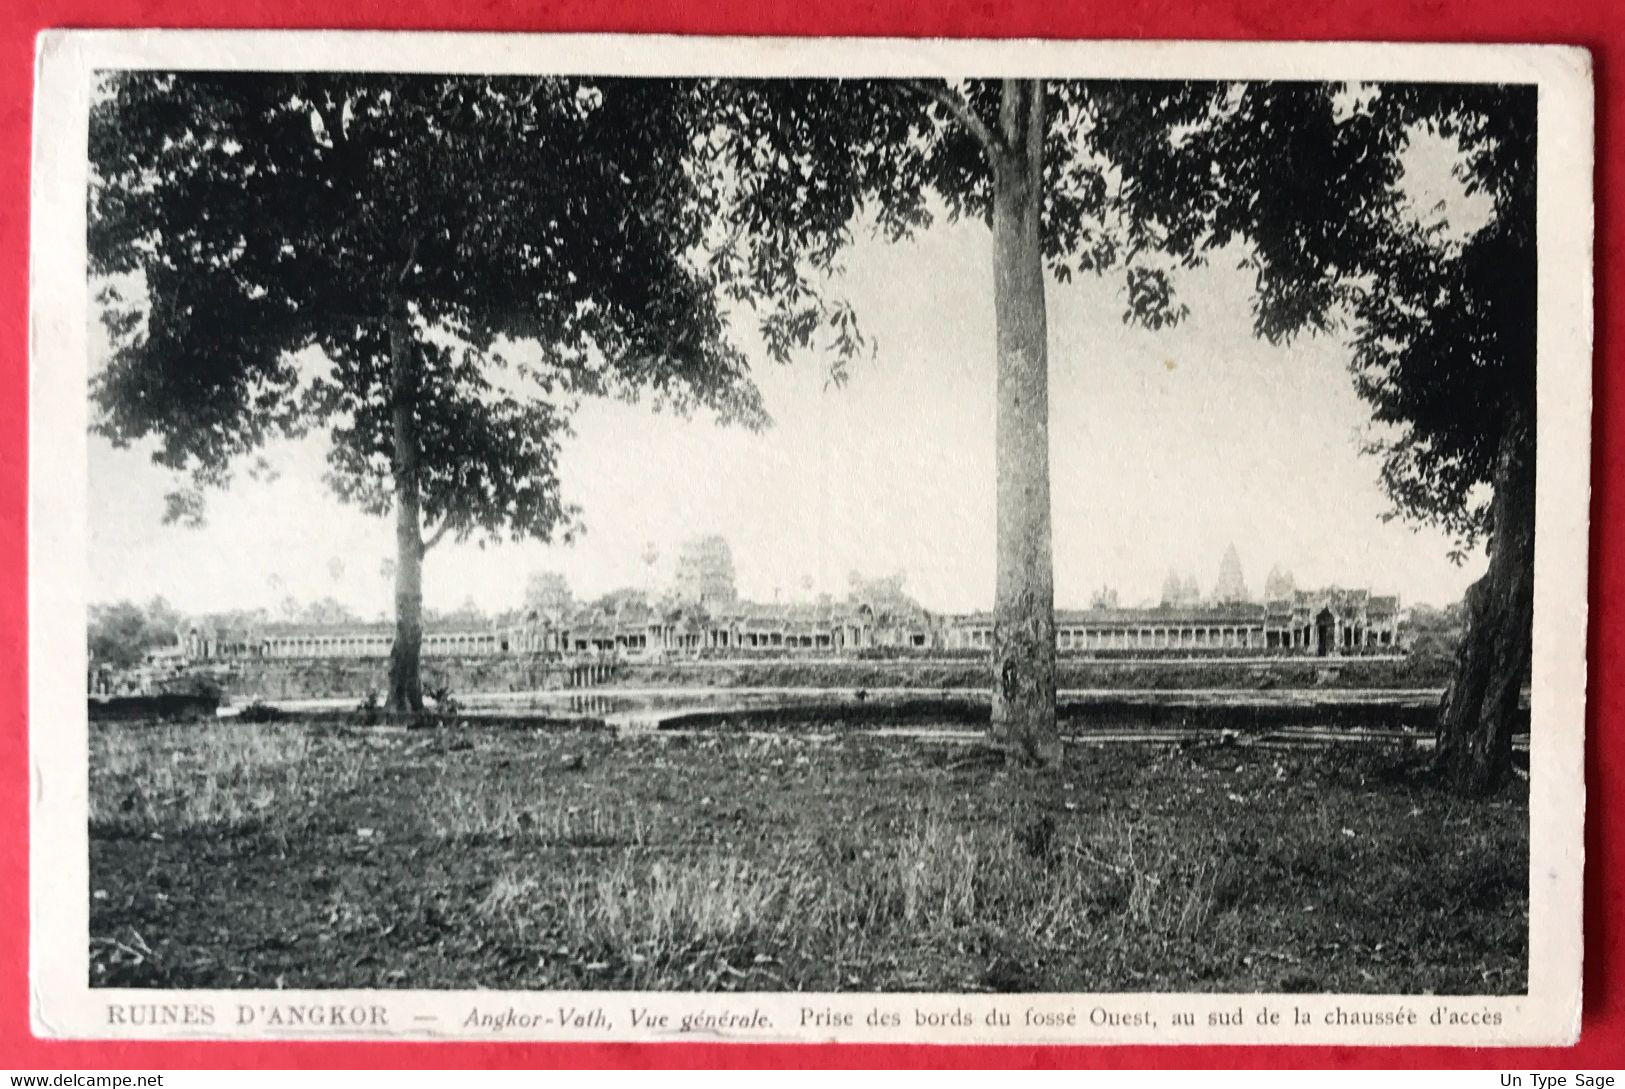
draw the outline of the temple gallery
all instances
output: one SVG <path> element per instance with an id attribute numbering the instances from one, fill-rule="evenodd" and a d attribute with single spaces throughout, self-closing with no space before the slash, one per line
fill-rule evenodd
<path id="1" fill-rule="evenodd" d="M 576 602 L 559 579 L 534 581 L 523 605 L 500 617 L 426 623 L 421 653 L 435 657 L 522 655 L 565 656 L 595 655 L 629 659 L 719 655 L 975 652 L 993 648 L 994 619 L 991 613 L 933 613 L 904 591 L 902 576 L 877 579 L 852 578 L 847 596 L 781 603 L 745 601 L 737 591 L 731 550 L 724 538 L 694 538 L 682 547 L 672 583 L 658 592 L 624 589 L 589 602 Z M 1289 572 L 1272 571 L 1259 597 L 1249 594 L 1234 546 L 1225 552 L 1212 593 L 1204 594 L 1193 579 L 1170 573 L 1158 603 L 1122 606 L 1111 591 L 1101 591 L 1086 607 L 1055 610 L 1057 650 L 1071 655 L 1284 655 L 1323 656 L 1395 653 L 1403 641 L 1398 597 L 1343 587 L 1299 589 Z M 389 622 L 319 623 L 205 618 L 183 621 L 169 655 L 190 662 L 253 659 L 381 658 L 389 654 L 396 628 Z"/>

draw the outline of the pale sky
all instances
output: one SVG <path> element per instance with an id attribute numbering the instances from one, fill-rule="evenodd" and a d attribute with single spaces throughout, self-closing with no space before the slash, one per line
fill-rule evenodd
<path id="1" fill-rule="evenodd" d="M 580 598 L 627 586 L 666 585 L 682 539 L 717 532 L 731 542 L 742 595 L 760 601 L 845 592 L 848 572 L 906 573 L 908 589 L 931 610 L 965 611 L 990 607 L 994 582 L 992 238 L 984 225 L 942 223 L 908 243 L 861 239 L 850 251 L 844 286 L 877 350 L 840 389 L 826 387 L 827 361 L 811 356 L 782 367 L 760 359 L 755 375 L 775 424 L 759 435 L 611 401 L 583 403 L 561 459 L 565 496 L 582 507 L 585 533 L 571 546 L 528 543 L 486 549 L 443 543 L 425 561 L 425 604 L 447 610 L 469 599 L 490 612 L 517 606 L 531 571 L 558 570 Z M 1169 568 L 1192 574 L 1211 592 L 1225 545 L 1235 543 L 1253 594 L 1276 563 L 1293 571 L 1300 587 L 1335 585 L 1399 594 L 1404 603 L 1455 601 L 1483 568 L 1481 553 L 1460 568 L 1447 561 L 1448 537 L 1379 518 L 1390 507 L 1378 488 L 1378 460 L 1358 453 L 1370 414 L 1353 390 L 1345 345 L 1329 336 L 1273 347 L 1252 337 L 1247 275 L 1222 258 L 1176 281 L 1191 316 L 1175 329 L 1151 333 L 1122 324 L 1125 299 L 1120 275 L 1049 284 L 1052 479 L 1056 604 L 1082 607 L 1099 586 L 1114 586 L 1125 603 L 1156 601 Z M 139 453 L 90 437 L 90 601 L 165 597 L 187 613 L 275 605 L 287 593 L 303 601 L 331 595 L 369 617 L 387 609 L 390 593 L 379 566 L 394 550 L 391 524 L 343 506 L 322 485 L 324 439 L 283 444 L 268 452 L 280 478 L 213 494 L 201 530 L 161 524 L 167 475 Z M 660 554 L 651 571 L 642 558 L 651 540 Z"/>

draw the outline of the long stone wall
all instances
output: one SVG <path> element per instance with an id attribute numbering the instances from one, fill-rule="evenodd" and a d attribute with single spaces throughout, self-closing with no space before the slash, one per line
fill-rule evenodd
<path id="1" fill-rule="evenodd" d="M 616 686 L 759 686 L 880 688 L 889 687 L 982 688 L 988 683 L 988 666 L 982 653 L 893 655 L 884 659 L 808 659 L 738 655 L 725 660 L 683 658 L 669 661 L 636 661 L 590 666 L 534 656 L 435 658 L 422 661 L 425 692 L 444 686 L 457 698 L 479 693 Z M 1259 656 L 1252 659 L 1162 661 L 1154 658 L 1120 662 L 1107 655 L 1085 658 L 1063 654 L 1058 663 L 1058 684 L 1064 688 L 1437 687 L 1449 678 L 1452 655 L 1440 653 L 1424 655 L 1320 658 Z M 171 693 L 213 689 L 235 704 L 254 700 L 355 699 L 387 691 L 387 658 L 362 659 L 263 659 L 195 666 L 156 686 Z"/>
<path id="2" fill-rule="evenodd" d="M 207 685 L 233 701 L 344 698 L 363 699 L 370 693 L 381 695 L 387 691 L 388 660 L 384 658 L 360 659 L 268 659 L 246 660 L 195 667 L 164 686 L 172 690 Z M 589 677 L 582 671 L 589 668 L 528 656 L 423 659 L 421 667 L 425 692 L 444 686 L 455 696 L 476 692 L 519 691 L 576 687 L 610 680 L 612 666 L 597 666 L 598 673 Z"/>

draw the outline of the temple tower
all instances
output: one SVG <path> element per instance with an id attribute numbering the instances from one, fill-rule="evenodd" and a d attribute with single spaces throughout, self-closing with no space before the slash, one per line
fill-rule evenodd
<path id="1" fill-rule="evenodd" d="M 1214 592 L 1214 602 L 1221 604 L 1241 603 L 1248 601 L 1248 593 L 1244 579 L 1238 552 L 1232 542 L 1227 548 L 1221 561 L 1218 577 Z"/>

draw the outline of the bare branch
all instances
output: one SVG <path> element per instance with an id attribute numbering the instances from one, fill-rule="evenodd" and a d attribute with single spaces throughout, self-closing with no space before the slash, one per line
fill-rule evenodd
<path id="1" fill-rule="evenodd" d="M 415 262 L 421 235 L 414 234 L 411 240 L 409 251 L 397 277 L 397 284 L 404 284 Z"/>
<path id="2" fill-rule="evenodd" d="M 905 85 L 944 106 L 979 142 L 992 163 L 997 164 L 1005 152 L 1004 144 L 975 112 L 966 99 L 952 90 L 945 81 L 909 80 Z"/>

